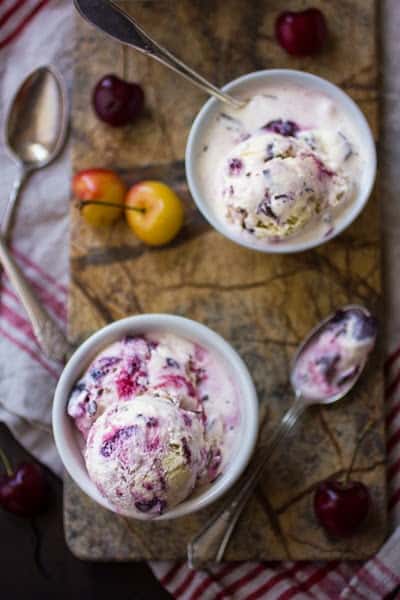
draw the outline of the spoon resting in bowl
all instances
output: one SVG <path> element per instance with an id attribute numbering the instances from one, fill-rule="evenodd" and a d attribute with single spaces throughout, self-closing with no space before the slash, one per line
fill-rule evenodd
<path id="1" fill-rule="evenodd" d="M 310 406 L 317 404 L 331 404 L 343 398 L 354 386 L 363 372 L 367 359 L 375 344 L 377 333 L 377 321 L 366 308 L 355 305 L 351 305 L 343 308 L 326 318 L 314 328 L 300 346 L 294 358 L 291 371 L 291 384 L 294 391 L 294 400 L 292 405 L 283 417 L 269 442 L 260 446 L 255 459 L 250 468 L 241 480 L 234 496 L 230 498 L 195 537 L 188 544 L 188 560 L 191 568 L 197 568 L 205 562 L 221 562 L 227 546 L 239 518 L 273 453 L 292 430 L 302 413 Z"/>

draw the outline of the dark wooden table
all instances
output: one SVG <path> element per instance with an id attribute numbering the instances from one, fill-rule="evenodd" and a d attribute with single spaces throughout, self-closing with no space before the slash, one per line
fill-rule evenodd
<path id="1" fill-rule="evenodd" d="M 59 479 L 47 472 L 47 476 L 51 490 L 51 500 L 49 508 L 46 513 L 32 521 L 20 519 L 0 510 L 0 598 L 7 600 L 18 600 L 22 598 L 29 600 L 66 599 L 109 600 L 111 592 L 114 598 L 120 594 L 126 600 L 167 600 L 172 597 L 162 589 L 145 563 L 112 564 L 108 563 L 89 563 L 78 560 L 70 552 L 65 543 L 62 519 L 62 485 Z M 0 423 L 0 445 L 14 464 L 31 458 L 12 437 L 6 428 Z"/>

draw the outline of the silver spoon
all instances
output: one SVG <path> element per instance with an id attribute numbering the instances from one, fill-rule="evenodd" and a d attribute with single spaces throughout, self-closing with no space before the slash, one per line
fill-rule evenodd
<path id="1" fill-rule="evenodd" d="M 228 500 L 195 537 L 188 544 L 188 560 L 191 568 L 197 568 L 207 562 L 221 562 L 227 546 L 238 520 L 254 489 L 262 477 L 264 469 L 273 453 L 291 431 L 302 414 L 308 407 L 314 404 L 331 404 L 344 397 L 353 387 L 363 372 L 369 353 L 375 343 L 377 331 L 376 321 L 364 307 L 354 305 L 345 307 L 325 319 L 314 328 L 300 346 L 293 360 L 291 372 L 291 384 L 294 390 L 294 400 L 292 405 L 285 414 L 269 442 L 258 448 L 255 459 L 248 470 L 240 481 L 236 494 Z M 357 369 L 340 388 L 338 392 L 321 399 L 310 398 L 303 395 L 295 379 L 295 368 L 304 351 L 309 347 L 310 343 L 315 341 L 324 328 L 331 326 L 341 318 L 346 319 L 351 312 L 359 315 L 360 323 L 368 324 L 370 330 L 366 339 L 370 339 L 370 345 Z"/>
<path id="2" fill-rule="evenodd" d="M 64 143 L 67 127 L 68 111 L 65 91 L 60 77 L 52 67 L 42 66 L 34 71 L 23 81 L 12 102 L 7 119 L 5 133 L 5 142 L 7 150 L 18 166 L 18 174 L 1 217 L 0 225 L 2 236 L 7 236 L 17 200 L 22 187 L 28 176 L 35 170 L 43 168 L 56 158 Z"/>
<path id="3" fill-rule="evenodd" d="M 84 19 L 109 36 L 126 45 L 133 47 L 139 51 L 157 60 L 185 78 L 201 89 L 236 108 L 242 108 L 246 103 L 235 98 L 219 89 L 151 38 L 135 20 L 110 0 L 74 0 L 75 7 Z"/>
<path id="4" fill-rule="evenodd" d="M 45 355 L 52 360 L 65 361 L 73 349 L 62 331 L 45 310 L 42 304 L 37 298 L 8 250 L 5 239 L 18 195 L 24 180 L 34 170 L 48 165 L 57 155 L 62 147 L 67 129 L 68 115 L 66 96 L 62 80 L 52 67 L 41 67 L 28 76 L 19 89 L 12 104 L 6 128 L 6 142 L 9 151 L 19 164 L 19 177 L 15 183 L 4 212 L 1 224 L 0 243 L 0 260 L 31 321 L 34 332 Z"/>

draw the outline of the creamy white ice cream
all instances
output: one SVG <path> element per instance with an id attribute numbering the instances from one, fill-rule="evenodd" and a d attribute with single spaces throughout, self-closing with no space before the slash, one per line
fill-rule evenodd
<path id="1" fill-rule="evenodd" d="M 227 221 L 252 234 L 259 238 L 267 237 L 277 239 L 293 235 L 314 219 L 323 218 L 327 220 L 331 218 L 330 210 L 339 204 L 348 200 L 352 193 L 352 183 L 345 176 L 333 171 L 322 152 L 316 153 L 304 139 L 283 136 L 277 133 L 262 129 L 234 147 L 219 167 L 219 178 L 220 186 L 217 196 L 220 211 Z"/>
<path id="2" fill-rule="evenodd" d="M 311 239 L 329 237 L 335 232 L 336 225 L 349 211 L 359 188 L 367 162 L 355 123 L 343 107 L 323 93 L 297 85 L 272 83 L 259 87 L 253 84 L 247 95 L 242 92 L 242 97 L 249 100 L 244 108 L 237 110 L 225 107 L 211 119 L 203 134 L 196 163 L 200 189 L 211 211 L 232 230 L 232 235 L 246 238 L 257 245 L 276 243 L 293 236 L 301 243 Z"/>

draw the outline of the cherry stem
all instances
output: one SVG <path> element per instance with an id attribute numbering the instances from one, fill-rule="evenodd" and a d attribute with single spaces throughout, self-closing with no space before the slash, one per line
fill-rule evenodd
<path id="1" fill-rule="evenodd" d="M 364 439 L 373 426 L 376 424 L 376 420 L 372 422 L 368 423 L 363 431 L 360 435 L 357 441 L 351 461 L 346 473 L 345 474 L 344 484 L 347 485 L 349 481 L 356 459 L 358 452 Z"/>
<path id="2" fill-rule="evenodd" d="M 93 204 L 94 205 L 106 206 L 118 208 L 122 208 L 124 210 L 129 210 L 141 213 L 145 213 L 147 211 L 143 208 L 133 207 L 132 206 L 115 203 L 105 201 L 95 200 L 81 200 L 79 203 L 79 209 L 81 210 L 87 205 Z"/>
<path id="3" fill-rule="evenodd" d="M 125 81 L 126 80 L 128 79 L 127 72 L 127 47 L 123 44 L 121 45 L 122 49 L 122 77 Z"/>
<path id="4" fill-rule="evenodd" d="M 0 447 L 0 459 L 3 465 L 8 476 L 10 476 L 13 474 L 13 470 L 12 469 L 11 464 L 8 458 L 2 449 Z"/>

